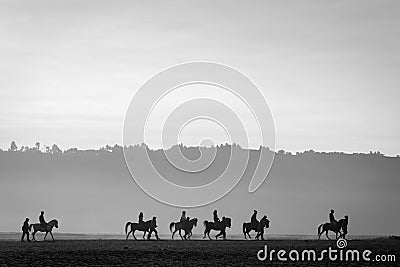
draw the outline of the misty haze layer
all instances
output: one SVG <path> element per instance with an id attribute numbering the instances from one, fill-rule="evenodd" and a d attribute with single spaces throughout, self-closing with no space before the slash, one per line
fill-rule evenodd
<path id="1" fill-rule="evenodd" d="M 398 196 L 400 165 L 400 158 L 391 158 L 378 154 L 355 154 L 306 152 L 295 155 L 280 152 L 275 154 L 275 160 L 267 180 L 255 193 L 249 194 L 247 190 L 255 164 L 254 159 L 258 151 L 251 150 L 249 163 L 242 180 L 228 195 L 218 202 L 200 208 L 186 209 L 189 217 L 198 217 L 201 222 L 205 219 L 212 220 L 212 210 L 218 209 L 220 217 L 225 216 L 233 217 L 233 226 L 227 233 L 240 233 L 242 222 L 250 220 L 253 209 L 257 209 L 260 218 L 265 213 L 271 221 L 271 227 L 267 233 L 288 234 L 314 234 L 319 223 L 328 221 L 329 209 L 335 209 L 337 218 L 349 215 L 350 219 L 349 230 L 350 234 L 398 234 L 398 222 L 400 218 L 398 211 L 400 200 Z M 37 221 L 41 210 L 46 210 L 46 220 L 57 218 L 60 222 L 60 232 L 96 233 L 122 233 L 125 221 L 137 221 L 138 212 L 143 211 L 145 220 L 157 215 L 160 232 L 167 233 L 169 222 L 179 220 L 181 209 L 168 206 L 156 201 L 144 193 L 132 179 L 127 169 L 121 147 L 110 152 L 106 150 L 74 151 L 53 154 L 37 152 L 0 152 L 1 187 L 0 192 L 0 231 L 19 231 L 20 225 L 25 217 L 30 217 L 32 222 Z M 217 177 L 226 160 L 223 147 L 218 150 L 219 165 L 207 173 L 208 180 L 197 182 L 206 183 Z M 157 166 L 173 181 L 184 185 L 189 178 L 171 171 L 170 167 L 161 164 Z M 194 229 L 194 233 L 203 233 L 203 224 Z M 162 157 L 162 150 L 150 152 L 155 154 L 155 158 Z M 188 154 L 195 155 L 194 148 L 188 148 Z"/>

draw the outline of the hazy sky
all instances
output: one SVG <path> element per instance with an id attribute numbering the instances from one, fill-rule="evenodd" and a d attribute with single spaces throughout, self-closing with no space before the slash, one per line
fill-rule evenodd
<path id="1" fill-rule="evenodd" d="M 371 150 L 379 150 L 387 154 L 396 155 L 400 153 L 399 95 L 400 71 L 400 2 L 396 1 L 362 1 L 184 1 L 180 2 L 160 1 L 0 1 L 0 148 L 7 148 L 13 139 L 20 145 L 33 145 L 38 140 L 45 144 L 57 143 L 63 150 L 70 147 L 97 148 L 106 144 L 121 144 L 123 120 L 130 101 L 137 89 L 151 76 L 172 65 L 192 61 L 212 61 L 229 65 L 248 75 L 258 86 L 268 100 L 274 116 L 277 133 L 277 148 L 293 151 L 309 149 L 367 152 Z"/>

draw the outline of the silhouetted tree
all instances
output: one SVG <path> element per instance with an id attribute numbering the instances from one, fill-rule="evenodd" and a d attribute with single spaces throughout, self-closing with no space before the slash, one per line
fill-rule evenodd
<path id="1" fill-rule="evenodd" d="M 54 154 L 61 154 L 62 152 L 60 148 L 55 144 L 54 143 L 51 149 L 51 153 Z"/>
<path id="2" fill-rule="evenodd" d="M 120 146 L 116 144 L 115 143 L 114 147 L 111 148 L 111 151 L 114 152 L 121 151 L 122 150 L 122 146 Z"/>
<path id="3" fill-rule="evenodd" d="M 40 142 L 36 142 L 35 144 L 35 148 L 38 152 L 40 149 Z"/>
<path id="4" fill-rule="evenodd" d="M 9 151 L 17 151 L 18 148 L 15 142 L 16 141 L 12 141 L 10 146 Z"/>

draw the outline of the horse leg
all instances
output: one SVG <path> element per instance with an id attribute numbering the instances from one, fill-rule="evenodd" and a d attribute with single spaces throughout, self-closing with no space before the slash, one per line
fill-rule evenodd
<path id="1" fill-rule="evenodd" d="M 184 239 L 181 233 L 181 229 L 179 229 L 179 234 L 182 240 Z"/>
<path id="2" fill-rule="evenodd" d="M 151 235 L 153 230 L 150 230 L 147 237 L 148 241 L 151 237 Z"/>
<path id="3" fill-rule="evenodd" d="M 222 231 L 216 235 L 215 237 L 216 241 L 220 235 L 221 235 Z"/>
<path id="4" fill-rule="evenodd" d="M 210 236 L 210 234 L 211 228 L 207 233 L 209 240 L 212 240 Z"/>
<path id="5" fill-rule="evenodd" d="M 126 239 L 127 241 L 129 236 L 132 232 L 132 230 L 130 230 L 127 234 Z"/>
<path id="6" fill-rule="evenodd" d="M 32 234 L 32 238 L 34 238 L 31 240 L 36 241 L 35 236 L 36 232 L 35 230 Z"/>
<path id="7" fill-rule="evenodd" d="M 48 232 L 46 230 L 46 233 L 44 237 L 44 241 L 46 241 L 46 239 Z"/>
<path id="8" fill-rule="evenodd" d="M 52 232 L 50 232 L 53 242 L 55 242 Z"/>
<path id="9" fill-rule="evenodd" d="M 127 234 L 126 237 L 126 239 L 127 241 L 130 234 L 132 231 L 131 229 Z"/>
<path id="10" fill-rule="evenodd" d="M 190 240 L 191 240 L 192 233 L 191 230 L 188 234 L 188 235 L 187 239 Z"/>
<path id="11" fill-rule="evenodd" d="M 138 240 L 137 239 L 135 235 L 135 231 L 137 230 L 132 230 L 132 234 L 134 238 L 134 240 Z"/>
<path id="12" fill-rule="evenodd" d="M 175 234 L 177 230 L 176 228 L 172 234 L 172 239 L 174 239 L 174 234 Z"/>
<path id="13" fill-rule="evenodd" d="M 326 237 L 330 240 L 331 240 L 328 235 L 329 230 L 326 230 Z"/>

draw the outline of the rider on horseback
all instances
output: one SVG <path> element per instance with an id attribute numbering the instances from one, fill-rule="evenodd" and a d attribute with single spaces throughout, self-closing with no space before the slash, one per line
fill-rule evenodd
<path id="1" fill-rule="evenodd" d="M 334 211 L 335 210 L 331 209 L 329 216 L 330 223 L 332 227 L 336 227 L 337 226 L 337 222 L 334 216 Z"/>
<path id="2" fill-rule="evenodd" d="M 219 223 L 220 221 L 219 216 L 218 218 L 217 210 L 215 210 L 214 209 L 213 214 L 214 223 Z"/>
<path id="3" fill-rule="evenodd" d="M 258 223 L 257 216 L 257 210 L 254 210 L 254 212 L 252 216 L 251 217 L 251 222 L 253 229 L 257 229 L 258 227 L 259 221 Z"/>
<path id="4" fill-rule="evenodd" d="M 41 226 L 44 228 L 46 228 L 47 224 L 44 218 L 44 211 L 41 211 L 41 213 L 39 217 L 39 221 Z"/>
<path id="5" fill-rule="evenodd" d="M 143 212 L 140 212 L 138 222 L 140 224 L 144 222 L 143 219 Z"/>
<path id="6" fill-rule="evenodd" d="M 183 222 L 188 220 L 188 218 L 186 216 L 186 211 L 182 211 L 181 218 L 180 217 L 180 222 Z"/>

